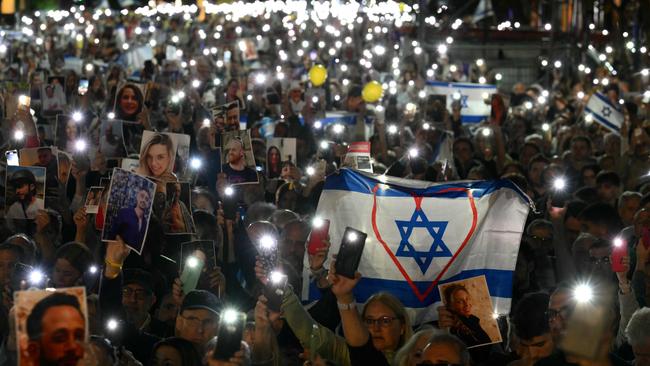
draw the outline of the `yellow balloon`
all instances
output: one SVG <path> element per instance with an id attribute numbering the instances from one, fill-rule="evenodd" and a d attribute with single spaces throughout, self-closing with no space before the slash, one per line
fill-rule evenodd
<path id="1" fill-rule="evenodd" d="M 365 102 L 372 103 L 378 101 L 382 97 L 383 91 L 382 85 L 376 81 L 371 81 L 365 85 L 362 91 L 362 98 Z"/>
<path id="2" fill-rule="evenodd" d="M 322 65 L 318 64 L 319 65 L 315 65 L 310 69 L 309 74 L 309 78 L 312 84 L 317 87 L 323 84 L 325 81 L 327 77 L 327 72 L 326 68 Z"/>

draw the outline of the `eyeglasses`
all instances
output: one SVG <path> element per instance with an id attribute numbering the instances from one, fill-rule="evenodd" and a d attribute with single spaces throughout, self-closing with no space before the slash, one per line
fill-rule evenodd
<path id="1" fill-rule="evenodd" d="M 563 320 L 567 319 L 571 312 L 573 310 L 571 306 L 564 306 L 558 310 L 552 309 L 548 309 L 546 313 L 548 320 L 551 321 L 555 320 L 557 317 L 561 317 Z"/>
<path id="2" fill-rule="evenodd" d="M 528 238 L 535 241 L 542 243 L 547 243 L 552 242 L 553 238 L 551 237 L 544 237 L 532 235 L 529 235 Z"/>
<path id="3" fill-rule="evenodd" d="M 196 317 L 192 316 L 188 317 L 181 315 L 182 318 L 187 322 L 189 326 L 193 328 L 197 328 L 201 327 L 203 329 L 213 329 L 217 326 L 218 320 L 214 319 L 215 318 L 205 319 L 200 319 Z"/>
<path id="4" fill-rule="evenodd" d="M 150 295 L 150 292 L 146 290 L 142 289 L 137 289 L 135 290 L 128 287 L 124 287 L 122 290 L 122 296 L 127 298 L 133 296 L 133 298 L 137 301 L 145 299 Z"/>
<path id="5" fill-rule="evenodd" d="M 602 264 L 610 264 L 610 257 L 608 256 L 603 256 L 605 257 L 597 258 L 593 257 L 589 257 L 588 262 L 595 265 Z"/>
<path id="6" fill-rule="evenodd" d="M 382 327 L 389 327 L 395 319 L 398 319 L 395 317 L 384 316 L 376 319 L 369 318 L 365 318 L 364 321 L 367 326 L 370 327 L 374 325 Z"/>

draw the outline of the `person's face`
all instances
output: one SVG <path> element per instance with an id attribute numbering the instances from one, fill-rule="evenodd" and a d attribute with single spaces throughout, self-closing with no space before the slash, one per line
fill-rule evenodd
<path id="1" fill-rule="evenodd" d="M 550 332 L 525 340 L 519 339 L 515 348 L 517 353 L 526 364 L 531 365 L 535 364 L 539 360 L 548 356 L 554 351 L 554 343 Z"/>
<path id="2" fill-rule="evenodd" d="M 159 308 L 156 315 L 157 319 L 173 326 L 178 312 L 178 307 L 174 301 L 172 296 L 169 294 L 163 298 Z"/>
<path id="3" fill-rule="evenodd" d="M 568 217 L 565 222 L 565 233 L 568 243 L 572 243 L 576 240 L 579 235 L 581 231 L 581 222 L 575 217 Z"/>
<path id="4" fill-rule="evenodd" d="M 421 362 L 423 354 L 423 350 L 426 346 L 428 342 L 429 336 L 427 335 L 421 335 L 416 341 L 412 348 L 407 357 L 406 364 L 408 366 L 415 366 Z"/>
<path id="5" fill-rule="evenodd" d="M 11 280 L 11 276 L 14 268 L 16 264 L 19 260 L 18 256 L 16 252 L 12 250 L 0 250 L 0 284 L 5 285 L 9 284 Z"/>
<path id="6" fill-rule="evenodd" d="M 233 82 L 228 85 L 228 87 L 227 92 L 229 97 L 233 97 L 236 96 L 239 86 L 238 82 Z"/>
<path id="7" fill-rule="evenodd" d="M 603 280 L 609 280 L 613 278 L 613 272 L 611 268 L 610 257 L 610 251 L 609 247 L 598 247 L 589 249 L 589 267 L 591 271 L 591 275 Z"/>
<path id="8" fill-rule="evenodd" d="M 161 346 L 157 348 L 155 353 L 153 357 L 152 366 L 183 366 L 181 354 L 174 348 L 170 346 Z"/>
<path id="9" fill-rule="evenodd" d="M 547 166 L 547 164 L 543 162 L 537 162 L 533 164 L 532 164 L 530 168 L 529 174 L 529 178 L 531 182 L 535 185 L 541 185 L 541 179 L 542 173 Z"/>
<path id="10" fill-rule="evenodd" d="M 530 161 L 530 159 L 538 153 L 538 150 L 531 146 L 527 145 L 522 149 L 522 150 L 520 158 L 520 162 L 525 165 Z"/>
<path id="11" fill-rule="evenodd" d="M 142 190 L 138 192 L 137 197 L 137 207 L 145 211 L 148 207 L 150 198 L 148 192 Z"/>
<path id="12" fill-rule="evenodd" d="M 208 310 L 202 309 L 192 309 L 190 310 L 184 310 L 176 319 L 176 336 L 187 340 L 191 342 L 202 346 L 204 345 L 217 334 L 219 317 L 214 313 Z"/>
<path id="13" fill-rule="evenodd" d="M 52 154 L 50 150 L 49 149 L 47 150 L 42 150 L 38 151 L 38 157 L 39 165 L 42 166 L 46 166 L 51 162 L 52 158 Z"/>
<path id="14" fill-rule="evenodd" d="M 73 140 L 76 138 L 77 132 L 77 128 L 74 122 L 70 122 L 66 124 L 66 127 L 65 132 L 68 140 Z"/>
<path id="15" fill-rule="evenodd" d="M 608 234 L 607 229 L 607 228 L 596 224 L 592 222 L 591 222 L 586 221 L 582 223 L 582 225 L 583 230 L 582 231 L 590 234 L 598 238 L 602 239 L 606 239 Z"/>
<path id="16" fill-rule="evenodd" d="M 422 362 L 425 362 L 433 364 L 461 364 L 461 356 L 458 349 L 455 345 L 447 343 L 432 343 L 427 346 L 423 351 L 422 356 Z"/>
<path id="17" fill-rule="evenodd" d="M 156 145 L 151 145 L 147 152 L 146 159 L 147 166 L 153 177 L 159 177 L 168 170 L 170 163 L 171 158 L 168 150 L 166 146 L 161 144 L 154 144 Z"/>
<path id="18" fill-rule="evenodd" d="M 16 188 L 16 197 L 20 200 L 22 201 L 26 199 L 29 195 L 33 186 L 32 184 L 25 183 L 18 186 Z"/>
<path id="19" fill-rule="evenodd" d="M 70 164 L 68 160 L 60 160 L 59 163 L 59 181 L 62 182 L 67 182 L 68 178 L 69 178 L 70 168 Z"/>
<path id="20" fill-rule="evenodd" d="M 282 238 L 281 247 L 282 253 L 285 258 L 292 258 L 297 260 L 301 262 L 304 256 L 305 248 L 305 244 L 308 236 L 304 234 L 303 231 L 295 227 L 288 227 L 282 234 Z"/>
<path id="21" fill-rule="evenodd" d="M 63 258 L 56 259 L 55 265 L 53 271 L 53 280 L 54 287 L 59 288 L 71 287 L 75 285 L 81 276 L 81 273 L 77 269 L 72 266 L 68 260 Z"/>
<path id="22" fill-rule="evenodd" d="M 141 284 L 131 283 L 130 284 L 124 285 L 122 289 L 122 304 L 126 312 L 127 316 L 132 317 L 135 319 L 144 319 L 147 313 L 153 304 L 155 297 L 149 290 L 144 288 Z"/>
<path id="23" fill-rule="evenodd" d="M 578 141 L 574 141 L 571 145 L 571 150 L 573 159 L 578 161 L 586 159 L 590 154 L 589 147 L 587 143 L 585 141 L 577 140 Z"/>
<path id="24" fill-rule="evenodd" d="M 605 153 L 614 156 L 620 155 L 621 143 L 620 138 L 614 135 L 608 135 L 605 139 Z"/>
<path id="25" fill-rule="evenodd" d="M 280 155 L 279 151 L 275 149 L 271 149 L 269 155 L 269 162 L 272 164 L 278 164 L 280 161 Z"/>
<path id="26" fill-rule="evenodd" d="M 239 110 L 236 108 L 231 108 L 227 110 L 226 117 L 226 129 L 230 131 L 233 130 L 239 130 Z"/>
<path id="27" fill-rule="evenodd" d="M 548 316 L 550 329 L 552 338 L 555 343 L 558 343 L 566 328 L 566 324 L 569 316 L 574 306 L 571 294 L 567 291 L 561 291 L 551 295 L 549 303 Z"/>
<path id="28" fill-rule="evenodd" d="M 582 172 L 582 178 L 584 186 L 589 187 L 595 187 L 596 185 L 596 174 L 593 170 L 589 169 L 587 169 Z"/>
<path id="29" fill-rule="evenodd" d="M 79 360 L 84 357 L 85 320 L 76 308 L 65 305 L 50 307 L 44 314 L 42 320 L 42 333 L 39 345 L 41 365 L 76 366 Z"/>
<path id="30" fill-rule="evenodd" d="M 597 192 L 600 199 L 606 202 L 612 203 L 618 197 L 620 189 L 619 187 L 613 184 L 607 182 L 603 183 L 597 187 Z"/>
<path id="31" fill-rule="evenodd" d="M 123 91 L 119 103 L 121 110 L 127 115 L 133 115 L 137 113 L 139 106 L 139 102 L 137 98 L 136 93 L 131 87 L 127 87 L 123 89 Z"/>
<path id="32" fill-rule="evenodd" d="M 402 321 L 396 318 L 396 315 L 390 308 L 379 301 L 374 301 L 367 305 L 364 319 L 369 331 L 373 345 L 376 349 L 381 351 L 390 350 L 396 350 L 399 346 L 400 339 L 405 330 Z M 372 320 L 372 324 L 367 323 Z"/>
<path id="33" fill-rule="evenodd" d="M 553 237 L 552 232 L 549 228 L 541 227 L 536 227 L 530 231 L 530 235 L 528 236 L 528 240 L 532 248 L 537 251 L 541 251 L 547 253 L 552 247 L 552 241 Z"/>
<path id="34" fill-rule="evenodd" d="M 466 162 L 472 159 L 472 151 L 470 145 L 467 143 L 463 142 L 455 145 L 453 149 L 454 156 L 461 162 Z"/>
<path id="35" fill-rule="evenodd" d="M 192 204 L 196 209 L 205 210 L 208 212 L 214 212 L 214 208 L 211 201 L 210 200 L 207 196 L 203 195 L 198 195 L 192 198 Z"/>
<path id="36" fill-rule="evenodd" d="M 233 141 L 229 143 L 228 152 L 228 162 L 232 164 L 235 164 L 240 162 L 244 157 L 244 151 L 241 145 L 242 144 L 237 141 Z"/>
<path id="37" fill-rule="evenodd" d="M 452 294 L 450 307 L 454 313 L 459 314 L 465 317 L 470 317 L 472 309 L 472 305 L 470 296 L 468 292 L 464 290 L 457 290 Z"/>

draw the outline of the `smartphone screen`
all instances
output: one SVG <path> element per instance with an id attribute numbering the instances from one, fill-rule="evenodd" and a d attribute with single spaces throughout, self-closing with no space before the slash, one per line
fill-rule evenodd
<path id="1" fill-rule="evenodd" d="M 269 274 L 277 268 L 278 264 L 278 239 L 275 235 L 267 234 L 257 239 L 256 247 L 259 255 L 259 259 L 265 272 Z"/>
<path id="2" fill-rule="evenodd" d="M 264 295 L 267 299 L 267 306 L 269 310 L 276 312 L 280 312 L 281 308 L 282 301 L 284 294 L 287 282 L 288 277 L 284 274 L 277 272 L 272 273 L 268 282 L 264 289 Z"/>
<path id="3" fill-rule="evenodd" d="M 84 95 L 87 93 L 89 85 L 89 80 L 87 79 L 80 79 L 78 89 L 78 94 L 80 95 Z"/>
<path id="4" fill-rule="evenodd" d="M 217 342 L 214 349 L 213 355 L 213 359 L 226 361 L 230 359 L 235 353 L 241 349 L 241 343 L 246 321 L 246 314 L 231 310 L 225 310 L 222 314 L 219 324 L 219 329 L 217 337 Z"/>
<path id="5" fill-rule="evenodd" d="M 19 166 L 19 158 L 17 150 L 10 150 L 5 152 L 6 161 L 8 166 Z"/>
<path id="6" fill-rule="evenodd" d="M 622 239 L 616 238 L 612 246 L 611 263 L 612 271 L 618 273 L 625 272 L 626 268 L 622 261 L 625 256 L 627 256 L 627 245 Z"/>
<path id="7" fill-rule="evenodd" d="M 310 234 L 309 239 L 307 250 L 310 255 L 314 255 L 320 249 L 324 247 L 323 242 L 324 239 L 327 238 L 328 232 L 329 234 L 330 221 L 326 219 L 313 221 L 321 221 L 312 223 L 312 230 Z"/>
<path id="8" fill-rule="evenodd" d="M 182 287 L 183 293 L 187 294 L 191 291 L 196 289 L 205 263 L 205 255 L 199 251 L 195 251 L 192 255 L 188 256 L 184 263 L 184 267 L 181 274 L 180 279 L 182 283 Z"/>
<path id="9" fill-rule="evenodd" d="M 360 262 L 367 235 L 367 234 L 353 228 L 347 227 L 344 233 L 339 251 L 336 258 L 335 266 L 336 274 L 350 278 L 354 278 Z"/>

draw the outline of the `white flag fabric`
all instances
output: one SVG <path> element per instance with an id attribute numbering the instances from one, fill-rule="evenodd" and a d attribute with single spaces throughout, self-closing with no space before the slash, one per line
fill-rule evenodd
<path id="1" fill-rule="evenodd" d="M 473 17 L 473 23 L 476 23 L 483 19 L 494 15 L 494 13 L 491 0 L 480 0 L 479 3 L 476 8 Z"/>
<path id="2" fill-rule="evenodd" d="M 620 135 L 620 129 L 624 121 L 624 115 L 619 109 L 619 108 L 612 104 L 606 96 L 600 93 L 596 92 L 590 98 L 584 110 L 585 115 L 587 118 L 591 118 L 608 129 Z"/>
<path id="3" fill-rule="evenodd" d="M 455 99 L 461 103 L 461 121 L 464 123 L 476 123 L 481 122 L 490 116 L 492 106 L 484 101 L 491 99 L 491 95 L 496 93 L 497 89 L 495 85 L 483 84 L 430 81 L 427 84 L 427 93 L 431 95 L 441 95 L 446 96 L 446 106 L 449 111 Z"/>
<path id="4" fill-rule="evenodd" d="M 485 276 L 495 312 L 505 314 L 509 313 L 512 294 L 513 276 L 522 233 L 529 210 L 529 198 L 510 180 L 434 183 L 381 176 L 349 169 L 342 169 L 327 178 L 318 206 L 317 216 L 330 220 L 331 253 L 337 253 L 346 227 L 352 227 L 368 234 L 359 269 L 363 277 L 355 289 L 356 301 L 361 303 L 377 292 L 387 291 L 398 297 L 409 310 L 416 324 L 437 319 L 436 307 L 442 303 L 437 285 L 478 276 Z M 312 300 L 318 297 L 318 289 L 308 281 L 308 273 L 304 273 L 303 299 Z"/>

